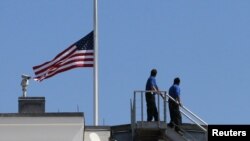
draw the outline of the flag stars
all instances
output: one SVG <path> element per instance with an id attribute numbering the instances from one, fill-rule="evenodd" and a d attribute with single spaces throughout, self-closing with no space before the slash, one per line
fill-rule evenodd
<path id="1" fill-rule="evenodd" d="M 76 45 L 78 50 L 93 50 L 93 41 L 94 43 L 93 38 L 93 31 L 91 32 L 83 38 L 81 39 L 77 42 L 76 42 L 75 46 Z"/>

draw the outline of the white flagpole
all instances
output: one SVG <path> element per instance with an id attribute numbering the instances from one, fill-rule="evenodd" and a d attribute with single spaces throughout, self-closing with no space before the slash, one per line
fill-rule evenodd
<path id="1" fill-rule="evenodd" d="M 93 110 L 94 116 L 94 125 L 97 126 L 98 126 L 98 102 L 99 104 L 98 99 L 98 0 L 94 0 L 94 98 L 93 96 L 94 100 L 94 112 Z"/>

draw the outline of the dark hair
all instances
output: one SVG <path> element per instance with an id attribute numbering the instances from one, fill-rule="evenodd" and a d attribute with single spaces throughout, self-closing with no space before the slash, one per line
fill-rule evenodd
<path id="1" fill-rule="evenodd" d="M 179 85 L 180 83 L 180 78 L 178 77 L 177 76 L 174 80 L 174 84 L 175 84 Z"/>
<path id="2" fill-rule="evenodd" d="M 151 76 L 156 76 L 157 72 L 157 70 L 156 69 L 152 69 L 151 72 Z"/>

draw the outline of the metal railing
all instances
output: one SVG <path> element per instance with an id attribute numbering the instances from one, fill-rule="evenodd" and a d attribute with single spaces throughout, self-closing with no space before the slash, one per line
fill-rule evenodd
<path id="1" fill-rule="evenodd" d="M 140 108 L 140 113 L 141 121 L 144 121 L 144 107 L 147 107 L 144 104 L 145 98 L 144 96 L 146 92 L 153 92 L 151 91 L 141 91 L 137 90 L 139 91 L 134 91 L 134 97 L 132 105 L 135 107 L 133 107 L 134 113 L 134 120 L 137 121 L 136 110 L 137 100 L 137 96 L 138 94 L 140 98 L 140 102 L 139 102 L 141 109 Z M 162 99 L 160 98 L 161 96 L 157 94 L 156 97 L 156 105 L 158 110 L 158 114 L 159 120 L 160 121 L 161 114 L 163 114 L 163 121 L 166 122 L 167 114 L 166 104 L 165 100 L 166 102 L 166 98 L 167 92 L 165 91 L 160 91 L 161 95 L 162 93 L 163 95 Z M 162 107 L 163 107 L 163 111 L 161 111 L 161 105 L 159 104 L 163 104 Z"/>
<path id="2" fill-rule="evenodd" d="M 207 132 L 207 128 L 206 130 L 202 125 L 203 125 L 207 126 L 208 124 L 199 117 L 196 115 L 183 105 L 179 106 L 181 107 L 181 110 L 180 110 L 183 115 L 184 115 L 190 120 L 194 123 L 202 130 L 205 132 Z M 170 95 L 167 94 L 165 95 L 176 103 L 178 104 L 178 103 L 175 99 L 170 96 Z"/>
<path id="3" fill-rule="evenodd" d="M 147 91 L 137 90 L 135 91 L 134 92 L 134 97 L 133 102 L 131 99 L 131 124 L 132 128 L 135 127 L 137 120 L 137 110 L 138 103 L 137 98 L 140 97 L 140 102 L 139 100 L 140 108 L 140 115 L 141 119 L 140 119 L 143 123 L 144 119 L 144 107 L 146 107 L 144 103 L 145 99 L 144 95 L 145 95 L 146 92 L 153 92 L 151 91 Z M 169 98 L 178 104 L 178 102 L 169 95 L 168 96 L 167 91 L 159 91 L 157 95 L 156 104 L 158 111 L 158 118 L 159 116 L 158 124 L 159 128 L 160 126 L 160 117 L 164 116 L 163 117 L 163 121 L 166 122 L 167 122 L 167 103 Z M 192 112 L 187 108 L 185 106 L 181 105 L 180 108 L 180 112 L 191 121 L 196 125 L 207 135 L 207 129 L 203 127 L 206 126 L 206 128 L 208 124 L 199 117 Z M 163 104 L 163 110 L 161 110 L 161 104 Z M 132 133 L 133 135 L 133 132 Z"/>

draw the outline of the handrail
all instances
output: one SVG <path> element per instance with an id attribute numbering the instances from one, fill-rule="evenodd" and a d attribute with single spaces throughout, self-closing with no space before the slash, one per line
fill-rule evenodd
<path id="1" fill-rule="evenodd" d="M 189 116 L 187 114 L 180 110 L 186 117 L 192 121 L 199 127 L 201 128 L 199 129 L 201 129 L 205 132 L 206 132 L 208 131 L 197 122 L 194 120 Z"/>
<path id="2" fill-rule="evenodd" d="M 189 113 L 196 118 L 201 122 L 206 125 L 209 125 L 199 117 L 192 112 L 184 106 L 182 104 L 180 107 L 187 111 Z M 167 96 L 176 103 L 179 104 L 175 99 L 170 96 L 171 95 L 166 94 L 166 96 Z M 184 115 L 184 112 L 183 113 Z"/>
<path id="3" fill-rule="evenodd" d="M 194 116 L 202 122 L 203 124 L 207 125 L 209 124 L 204 121 L 199 117 L 192 112 L 184 106 L 182 105 L 183 110 L 184 109 Z"/>
<path id="4" fill-rule="evenodd" d="M 186 113 L 182 110 L 180 110 L 182 114 L 184 114 L 187 118 L 193 122 L 202 130 L 207 133 L 207 129 L 204 128 L 200 123 L 207 125 L 205 126 L 209 125 L 199 117 L 192 112 L 187 108 L 185 106 L 181 105 L 180 107 L 183 109 L 189 113 L 187 114 L 187 113 Z M 133 107 L 135 108 L 136 103 L 135 104 L 136 93 L 138 93 L 142 94 L 148 92 L 152 92 L 160 94 L 164 101 L 164 117 L 164 121 L 166 121 L 165 117 L 166 111 L 166 106 L 165 102 L 167 102 L 169 101 L 165 98 L 167 97 L 172 100 L 176 103 L 179 104 L 177 101 L 168 94 L 167 93 L 166 91 L 149 91 L 135 90 L 134 93 L 134 102 Z M 189 116 L 190 115 L 188 115 L 189 114 L 193 116 L 196 120 Z M 158 105 L 157 105 L 159 109 L 159 99 L 158 101 Z M 134 116 L 137 116 L 135 114 L 135 109 L 134 110 Z M 142 108 L 143 107 L 143 103 L 141 103 Z M 158 115 L 160 112 L 158 108 L 158 110 Z M 198 118 L 199 122 L 200 122 L 199 124 L 197 121 Z M 143 97 L 144 96 L 141 96 L 141 100 Z M 136 121 L 136 119 L 133 120 Z M 143 121 L 143 116 L 142 119 Z M 141 112 L 143 112 L 142 110 Z M 137 117 L 135 117 L 133 117 L 135 118 Z"/>

